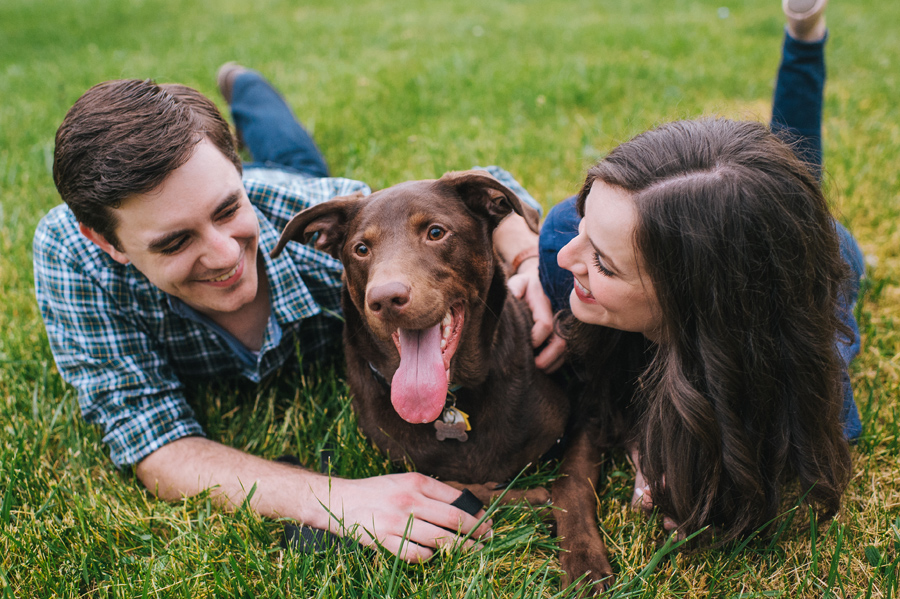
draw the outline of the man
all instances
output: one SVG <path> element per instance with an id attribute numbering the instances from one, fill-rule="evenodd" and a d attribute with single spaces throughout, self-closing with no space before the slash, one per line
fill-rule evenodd
<path id="1" fill-rule="evenodd" d="M 133 80 L 106 82 L 88 90 L 69 111 L 56 135 L 54 180 L 65 205 L 53 209 L 39 224 L 33 243 L 36 293 L 60 373 L 77 388 L 84 419 L 101 425 L 114 462 L 120 467 L 134 466 L 141 483 L 164 500 L 176 500 L 210 488 L 221 505 L 240 506 L 255 485 L 251 506 L 265 516 L 290 518 L 316 528 L 354 535 L 364 544 L 378 542 L 407 561 L 427 560 L 436 548 L 472 531 L 476 539 L 489 533 L 490 525 L 450 505 L 459 492 L 433 479 L 412 473 L 351 480 L 331 477 L 251 455 L 206 439 L 184 397 L 184 380 L 238 375 L 257 382 L 285 363 L 297 345 L 306 356 L 328 351 L 339 336 L 340 263 L 321 253 L 294 243 L 276 260 L 268 256 L 287 220 L 305 206 L 369 188 L 358 181 L 328 178 L 324 159 L 278 94 L 257 73 L 229 63 L 220 70 L 219 85 L 233 111 L 238 130 L 257 162 L 244 172 L 228 125 L 211 101 L 188 87 Z M 520 217 L 510 217 L 498 229 L 494 239 L 503 258 L 522 273 L 510 279 L 515 291 L 527 298 L 536 314 L 535 342 L 542 342 L 550 335 L 552 316 L 537 279 L 536 238 Z M 556 340 L 538 358 L 539 366 L 552 367 L 559 361 L 560 343 Z M 531 199 L 502 169 L 489 169 L 526 199 Z M 406 542 L 401 541 L 411 515 L 413 519 Z"/>

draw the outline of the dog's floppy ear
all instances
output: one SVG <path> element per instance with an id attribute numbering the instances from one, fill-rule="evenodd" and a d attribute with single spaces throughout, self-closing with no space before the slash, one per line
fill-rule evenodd
<path id="1" fill-rule="evenodd" d="M 436 183 L 454 187 L 460 196 L 469 208 L 479 213 L 486 214 L 491 221 L 493 226 L 497 226 L 502 219 L 513 211 L 523 217 L 528 225 L 535 233 L 539 232 L 539 213 L 529 205 L 521 201 L 516 194 L 497 180 L 486 171 L 480 170 L 469 170 L 445 173 Z"/>
<path id="2" fill-rule="evenodd" d="M 314 247 L 329 254 L 333 257 L 340 259 L 340 254 L 346 234 L 347 224 L 359 209 L 361 200 L 365 197 L 360 191 L 347 196 L 336 197 L 330 200 L 303 210 L 293 217 L 284 229 L 277 244 L 271 253 L 271 257 L 277 257 L 289 241 L 293 240 L 308 243 L 313 236 L 318 234 L 314 242 Z"/>

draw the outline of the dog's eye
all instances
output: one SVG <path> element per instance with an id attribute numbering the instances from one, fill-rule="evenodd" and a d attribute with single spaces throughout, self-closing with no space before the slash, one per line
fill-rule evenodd
<path id="1" fill-rule="evenodd" d="M 429 228 L 427 236 L 429 240 L 434 241 L 440 240 L 445 234 L 445 230 L 441 227 L 437 226 L 433 226 Z"/>
<path id="2" fill-rule="evenodd" d="M 356 254 L 361 257 L 367 257 L 369 253 L 369 248 L 365 244 L 361 243 L 354 248 Z"/>

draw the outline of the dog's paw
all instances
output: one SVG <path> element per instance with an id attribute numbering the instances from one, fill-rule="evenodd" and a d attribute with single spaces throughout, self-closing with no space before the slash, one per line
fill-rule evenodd
<path id="1" fill-rule="evenodd" d="M 524 490 L 520 489 L 508 489 L 502 484 L 491 482 L 480 484 L 471 484 L 463 485 L 453 482 L 446 483 L 459 489 L 466 488 L 482 501 L 486 506 L 499 499 L 503 505 L 525 502 L 533 506 L 549 505 L 551 498 L 549 491 L 542 487 Z"/>
<path id="2" fill-rule="evenodd" d="M 527 503 L 534 506 L 541 506 L 550 504 L 551 500 L 551 496 L 549 491 L 543 487 L 537 487 L 535 488 L 524 491 L 524 498 Z"/>
<path id="3" fill-rule="evenodd" d="M 614 576 L 604 547 L 587 547 L 571 549 L 560 554 L 560 561 L 565 573 L 564 586 L 569 587 L 573 582 L 578 581 L 575 588 L 579 591 L 577 596 L 585 597 L 598 595 L 609 590 L 614 583 Z"/>
<path id="4" fill-rule="evenodd" d="M 502 485 L 494 485 L 492 493 L 494 499 L 502 496 L 502 503 L 505 504 L 525 502 L 533 506 L 540 506 L 549 505 L 551 501 L 551 496 L 549 491 L 543 487 L 538 487 L 530 489 L 507 489 Z M 494 483 L 487 483 L 487 487 Z"/>

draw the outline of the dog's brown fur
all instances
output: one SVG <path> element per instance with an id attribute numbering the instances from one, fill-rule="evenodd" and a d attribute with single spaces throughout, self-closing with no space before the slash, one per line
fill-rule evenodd
<path id="1" fill-rule="evenodd" d="M 493 248 L 492 233 L 502 218 L 515 211 L 537 232 L 537 214 L 511 191 L 483 171 L 448 173 L 438 180 L 407 182 L 375 193 L 337 198 L 301 212 L 287 225 L 273 254 L 280 252 L 289 240 L 314 241 L 315 247 L 341 260 L 345 267 L 342 303 L 345 318 L 344 341 L 348 378 L 359 423 L 365 434 L 394 460 L 413 464 L 419 471 L 467 487 L 487 504 L 497 492 L 495 481 L 507 481 L 554 446 L 564 434 L 570 415 L 570 403 L 564 393 L 543 373 L 536 369 L 530 340 L 531 318 L 526 305 L 508 292 L 503 266 Z M 433 410 L 420 417 L 429 421 L 415 424 L 402 418 L 392 403 L 391 382 L 401 362 L 395 330 L 431 330 L 449 311 L 453 314 L 449 346 L 449 382 L 458 387 L 456 406 L 468 414 L 471 425 L 467 441 L 436 439 Z M 562 464 L 563 476 L 552 489 L 562 549 L 561 562 L 571 580 L 587 572 L 587 582 L 611 578 L 611 569 L 593 516 L 599 459 L 587 432 L 579 428 Z M 547 497 L 542 489 L 523 494 L 530 501 L 544 501 Z"/>

